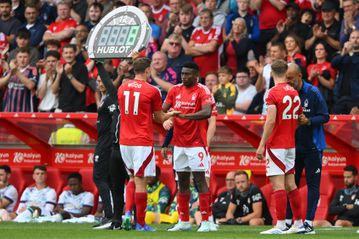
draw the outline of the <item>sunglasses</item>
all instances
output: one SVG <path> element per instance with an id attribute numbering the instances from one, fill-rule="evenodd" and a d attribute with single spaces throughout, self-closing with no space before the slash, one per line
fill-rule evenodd
<path id="1" fill-rule="evenodd" d="M 170 42 L 168 43 L 172 46 L 180 46 L 181 44 L 177 42 Z"/>

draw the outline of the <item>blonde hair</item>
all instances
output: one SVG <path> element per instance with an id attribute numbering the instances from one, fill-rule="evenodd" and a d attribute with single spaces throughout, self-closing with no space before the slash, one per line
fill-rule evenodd
<path id="1" fill-rule="evenodd" d="M 239 22 L 240 23 L 244 26 L 243 31 L 240 35 L 240 39 L 241 38 L 247 37 L 247 28 L 246 23 L 244 19 L 240 17 L 236 18 L 236 19 L 232 21 L 232 27 L 230 32 L 226 39 L 227 40 L 231 41 L 234 40 L 234 34 L 232 28 L 233 30 L 233 25 L 235 22 Z"/>

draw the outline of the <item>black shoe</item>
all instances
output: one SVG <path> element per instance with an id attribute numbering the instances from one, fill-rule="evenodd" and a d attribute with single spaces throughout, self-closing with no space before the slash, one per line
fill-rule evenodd
<path id="1" fill-rule="evenodd" d="M 282 231 L 287 231 L 291 228 L 292 224 L 285 223 L 287 224 L 285 224 L 286 228 Z"/>
<path id="2" fill-rule="evenodd" d="M 303 223 L 305 230 L 306 231 L 302 234 L 316 234 L 315 230 L 314 230 L 313 226 L 310 226 L 306 221 Z"/>
<path id="3" fill-rule="evenodd" d="M 109 227 L 110 227 L 112 223 L 110 219 L 104 217 L 102 218 L 101 218 L 99 223 L 93 226 L 93 229 L 109 229 Z"/>
<path id="4" fill-rule="evenodd" d="M 122 223 L 118 221 L 113 221 L 108 229 L 111 230 L 121 230 L 123 229 L 121 225 Z"/>

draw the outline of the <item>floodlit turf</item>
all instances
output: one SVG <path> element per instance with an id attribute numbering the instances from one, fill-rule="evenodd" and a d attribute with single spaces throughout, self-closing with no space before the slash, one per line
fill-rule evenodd
<path id="1" fill-rule="evenodd" d="M 304 239 L 310 238 L 337 239 L 344 238 L 346 239 L 359 238 L 359 236 L 356 232 L 359 228 L 320 228 L 316 229 L 317 233 L 316 235 L 259 235 L 259 232 L 269 227 L 230 226 L 221 226 L 219 232 L 201 233 L 197 233 L 195 230 L 191 232 L 170 232 L 164 231 L 170 226 L 166 225 L 158 225 L 153 227 L 158 230 L 155 232 L 116 231 L 94 230 L 91 228 L 91 224 L 63 224 L 59 223 L 27 224 L 6 223 L 2 222 L 0 224 L 0 232 L 1 238 L 12 239 L 76 239 L 80 238 L 87 239 L 95 239 L 99 238 L 110 239 L 114 238 L 135 239 L 156 239 L 187 238 L 191 238 L 195 239 L 200 238 L 243 238 L 247 239 L 258 238 L 306 238 Z"/>

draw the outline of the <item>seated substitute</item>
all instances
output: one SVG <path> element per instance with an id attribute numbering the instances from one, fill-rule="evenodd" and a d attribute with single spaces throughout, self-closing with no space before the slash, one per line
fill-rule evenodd
<path id="1" fill-rule="evenodd" d="M 18 198 L 18 194 L 17 190 L 14 186 L 9 183 L 9 181 L 11 174 L 11 168 L 7 165 L 1 165 L 0 168 L 0 221 L 8 221 L 12 220 L 11 215 L 14 211 L 16 203 Z"/>
<path id="2" fill-rule="evenodd" d="M 55 222 L 60 222 L 64 220 L 74 218 L 74 217 L 78 218 L 86 216 L 90 214 L 92 209 L 94 205 L 94 196 L 91 192 L 84 191 L 82 184 L 82 176 L 77 172 L 73 172 L 68 177 L 68 189 L 62 192 L 59 198 L 58 204 L 54 211 L 56 214 L 49 216 L 45 217 L 41 217 L 36 221 L 40 222 L 44 222 L 48 221 Z"/>
<path id="3" fill-rule="evenodd" d="M 213 218 L 214 216 L 215 220 L 226 217 L 227 210 L 230 203 L 232 192 L 232 191 L 235 187 L 235 182 L 234 177 L 236 172 L 235 171 L 231 171 L 227 173 L 225 181 L 226 183 L 226 188 L 227 190 L 219 194 L 212 206 Z"/>
<path id="4" fill-rule="evenodd" d="M 145 220 L 146 224 L 154 223 L 159 224 L 160 222 L 160 214 L 165 213 L 170 201 L 171 193 L 169 188 L 164 184 L 160 181 L 161 169 L 156 165 L 156 177 L 149 177 L 147 188 L 147 206 Z"/>
<path id="5" fill-rule="evenodd" d="M 266 201 L 262 193 L 258 187 L 250 183 L 248 174 L 244 171 L 239 171 L 235 173 L 235 178 L 236 188 L 232 192 L 231 202 L 230 203 L 225 218 L 220 219 L 217 221 L 224 224 L 237 225 L 272 225 L 272 218 L 269 211 Z"/>
<path id="6" fill-rule="evenodd" d="M 329 206 L 329 215 L 335 216 L 335 221 L 332 223 L 336 226 L 350 227 L 353 226 L 359 226 L 359 187 L 357 184 L 357 178 L 358 172 L 357 168 L 351 165 L 347 165 L 349 166 L 344 167 L 344 174 L 343 172 L 345 188 L 338 190 Z M 323 226 L 327 227 L 333 225 L 329 222 L 324 220 L 325 221 L 316 221 L 314 222 L 316 226 Z"/>
<path id="7" fill-rule="evenodd" d="M 34 186 L 27 187 L 22 194 L 20 199 L 20 203 L 16 212 L 17 215 L 14 221 L 19 222 L 30 222 L 34 218 L 40 216 L 49 216 L 53 211 L 55 207 L 57 195 L 54 189 L 46 185 L 47 173 L 46 166 L 42 165 L 36 165 L 33 169 L 33 178 L 35 182 Z"/>

